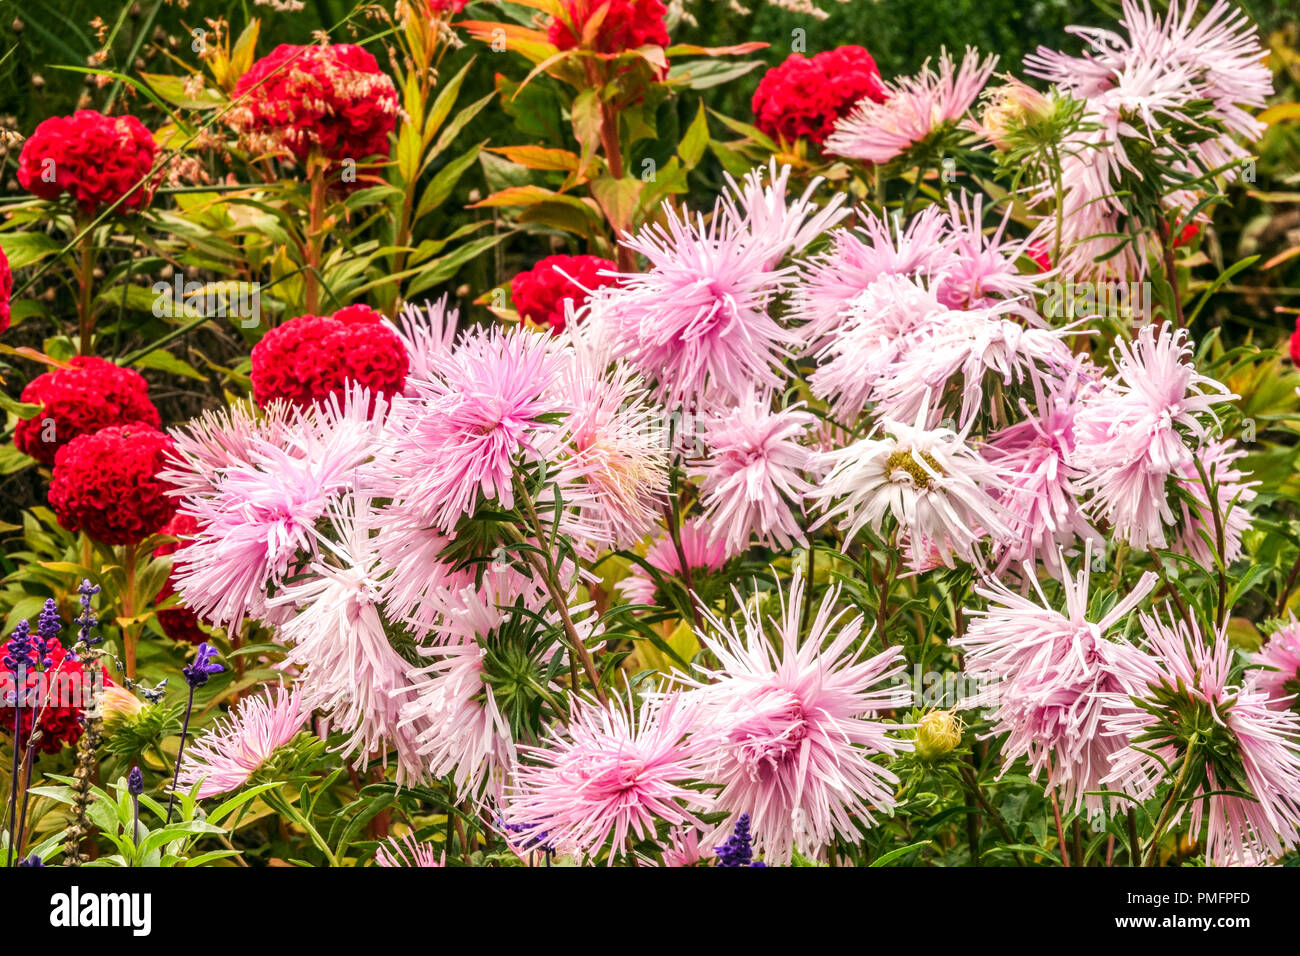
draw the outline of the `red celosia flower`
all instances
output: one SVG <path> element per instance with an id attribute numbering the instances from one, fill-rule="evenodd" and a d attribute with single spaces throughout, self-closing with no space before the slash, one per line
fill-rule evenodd
<path id="1" fill-rule="evenodd" d="M 159 414 L 149 398 L 147 382 L 139 373 L 101 358 L 90 356 L 76 356 L 70 360 L 71 368 L 56 369 L 36 377 L 23 389 L 22 402 L 43 406 L 34 418 L 18 421 L 13 438 L 19 450 L 48 466 L 53 464 L 58 450 L 73 439 L 109 426 L 133 421 L 156 427 L 160 424 Z"/>
<path id="2" fill-rule="evenodd" d="M 844 46 L 820 53 L 810 59 L 798 53 L 790 55 L 781 65 L 766 71 L 751 101 L 757 127 L 770 137 L 790 143 L 805 137 L 820 146 L 829 135 L 837 119 L 845 115 L 863 98 L 883 103 L 885 96 L 879 72 L 871 55 L 861 46 Z"/>
<path id="3" fill-rule="evenodd" d="M 1043 273 L 1052 270 L 1052 261 L 1047 248 L 1043 243 L 1037 242 L 1032 242 L 1024 249 L 1024 255 L 1036 264 Z"/>
<path id="4" fill-rule="evenodd" d="M 10 328 L 10 298 L 12 290 L 12 276 L 8 261 L 2 249 L 0 249 L 0 334 Z"/>
<path id="5" fill-rule="evenodd" d="M 388 135 L 395 127 L 399 99 L 391 79 L 381 71 L 373 55 L 357 45 L 301 46 L 282 44 L 254 64 L 236 83 L 234 98 L 242 102 L 230 112 L 232 126 L 247 135 L 255 148 L 288 153 L 301 162 L 315 149 L 333 161 L 390 155 Z"/>
<path id="6" fill-rule="evenodd" d="M 664 21 L 667 8 L 658 0 L 565 0 L 565 17 L 556 17 L 549 26 L 548 40 L 560 50 L 569 50 L 580 46 L 600 53 L 615 54 L 649 45 L 665 47 L 670 43 Z M 588 23 L 601 14 L 603 9 L 603 18 L 595 29 L 595 34 L 590 44 L 584 44 L 582 38 Z"/>
<path id="7" fill-rule="evenodd" d="M 23 695 L 19 715 L 17 746 L 23 749 L 30 738 L 34 722 L 39 717 L 40 736 L 35 748 L 39 752 L 51 754 L 59 751 L 64 745 L 75 745 L 82 733 L 84 705 L 90 701 L 91 689 L 84 663 L 70 656 L 57 637 L 48 637 L 42 646 L 38 637 L 29 658 L 30 664 L 18 664 L 22 676 L 0 662 L 0 685 Z M 13 700 L 4 694 L 0 699 L 0 731 L 11 736 L 14 730 Z M 11 655 L 12 641 L 6 641 L 0 648 L 0 660 Z M 39 671 L 35 658 L 38 653 L 47 664 Z M 102 680 L 105 687 L 112 684 L 105 673 Z"/>
<path id="8" fill-rule="evenodd" d="M 170 486 L 156 476 L 165 466 L 173 445 L 170 437 L 143 423 L 131 423 L 110 427 L 75 438 L 57 452 L 48 500 L 61 525 L 71 531 L 85 531 L 93 540 L 112 545 L 136 544 L 162 529 L 175 513 L 176 505 L 167 492 Z"/>
<path id="9" fill-rule="evenodd" d="M 468 4 L 468 0 L 425 0 L 426 10 L 430 16 L 444 15 L 450 13 L 461 13 Z"/>
<path id="10" fill-rule="evenodd" d="M 197 645 L 208 639 L 208 634 L 200 626 L 200 619 L 192 609 L 182 604 L 158 611 L 157 615 L 163 631 L 172 639 Z M 198 522 L 193 516 L 179 512 L 161 529 L 161 533 L 184 539 L 192 538 L 199 528 Z M 174 568 L 155 599 L 155 604 L 161 604 L 176 593 Z M 159 545 L 153 552 L 155 558 L 170 555 L 184 548 L 187 542 L 182 540 Z"/>
<path id="11" fill-rule="evenodd" d="M 1300 321 L 1297 321 L 1297 327 L 1290 337 L 1289 345 L 1291 358 L 1295 365 L 1300 366 Z"/>
<path id="12" fill-rule="evenodd" d="M 1190 244 L 1200 232 L 1200 226 L 1196 223 L 1188 223 L 1180 232 L 1178 236 L 1173 242 L 1173 248 L 1179 248 Z"/>
<path id="13" fill-rule="evenodd" d="M 512 300 L 519 315 L 541 325 L 548 325 L 556 332 L 564 330 L 566 318 L 564 299 L 572 299 L 575 309 L 587 301 L 591 290 L 618 282 L 617 276 L 601 275 L 601 270 L 617 271 L 617 265 L 613 261 L 592 255 L 553 255 L 542 259 L 530 270 L 517 274 L 511 281 Z"/>
<path id="14" fill-rule="evenodd" d="M 268 332 L 252 351 L 252 382 L 255 401 L 262 407 L 279 398 L 300 406 L 309 405 L 332 394 L 342 394 L 348 382 L 356 382 L 389 399 L 403 388 L 408 369 L 408 356 L 399 336 L 383 322 L 380 314 L 363 305 L 350 306 L 331 316 L 300 316 Z"/>
<path id="15" fill-rule="evenodd" d="M 53 117 L 42 122 L 24 145 L 19 160 L 17 178 L 21 186 L 42 199 L 53 200 L 66 191 L 83 213 L 91 214 L 117 201 L 150 175 L 158 150 L 152 136 L 140 121 L 132 116 L 108 117 L 94 110 L 81 110 L 68 117 Z M 157 178 L 148 178 L 147 182 L 124 199 L 118 209 L 122 212 L 145 208 L 151 201 Z"/>

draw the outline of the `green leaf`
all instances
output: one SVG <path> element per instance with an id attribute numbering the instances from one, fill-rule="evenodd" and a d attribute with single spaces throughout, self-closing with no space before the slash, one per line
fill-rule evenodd
<path id="1" fill-rule="evenodd" d="M 693 168 L 700 162 L 708 146 L 709 140 L 709 134 L 706 109 L 701 101 L 697 113 L 678 146 L 678 155 L 686 168 Z"/>
<path id="2" fill-rule="evenodd" d="M 162 349 L 156 349 L 136 359 L 133 363 L 136 367 L 153 369 L 205 382 L 209 379 L 187 362 Z"/>
<path id="3" fill-rule="evenodd" d="M 923 841 L 895 849 L 873 860 L 868 866 L 872 867 L 884 867 L 914 852 L 931 845 L 931 841 Z"/>

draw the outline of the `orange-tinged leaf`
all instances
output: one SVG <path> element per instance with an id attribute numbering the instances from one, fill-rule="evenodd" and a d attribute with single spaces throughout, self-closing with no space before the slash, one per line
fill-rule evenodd
<path id="1" fill-rule="evenodd" d="M 578 155 L 568 150 L 526 145 L 489 148 L 488 151 L 502 156 L 510 161 L 531 169 L 554 171 L 576 171 L 579 163 Z"/>

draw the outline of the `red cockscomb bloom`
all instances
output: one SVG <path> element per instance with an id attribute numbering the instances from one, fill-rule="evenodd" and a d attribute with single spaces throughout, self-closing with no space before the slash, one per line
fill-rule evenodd
<path id="1" fill-rule="evenodd" d="M 75 356 L 70 361 L 71 368 L 61 368 L 42 374 L 27 384 L 21 396 L 23 402 L 43 406 L 34 418 L 18 421 L 13 438 L 18 449 L 47 466 L 53 465 L 58 450 L 76 437 L 127 422 L 139 422 L 157 428 L 160 424 L 159 414 L 149 398 L 147 382 L 139 373 L 101 358 L 90 356 Z"/>
<path id="2" fill-rule="evenodd" d="M 602 270 L 617 271 L 617 265 L 613 261 L 592 255 L 553 255 L 542 259 L 530 270 L 517 274 L 511 281 L 512 300 L 518 314 L 540 325 L 549 325 L 554 332 L 564 330 L 566 319 L 565 299 L 572 299 L 575 310 L 585 303 L 594 289 L 619 282 L 617 276 L 601 275 Z"/>
<path id="3" fill-rule="evenodd" d="M 242 103 L 230 112 L 232 126 L 248 136 L 255 149 L 288 153 L 302 163 L 314 149 L 333 161 L 389 155 L 389 134 L 395 127 L 399 97 L 391 79 L 381 71 L 373 55 L 358 45 L 300 46 L 281 44 L 254 64 L 236 83 L 234 98 Z"/>
<path id="4" fill-rule="evenodd" d="M 150 174 L 159 148 L 146 127 L 133 116 L 108 117 L 94 110 L 80 110 L 70 116 L 50 118 L 42 122 L 25 144 L 19 157 L 18 180 L 22 187 L 42 199 L 53 200 L 66 191 L 84 214 L 92 214 L 122 198 Z M 156 176 L 126 197 L 118 208 L 122 212 L 146 208 L 151 200 L 156 183 Z"/>
<path id="5" fill-rule="evenodd" d="M 1289 341 L 1290 355 L 1293 363 L 1300 368 L 1300 320 L 1298 320 L 1296 329 L 1293 332 Z"/>
<path id="6" fill-rule="evenodd" d="M 791 54 L 781 65 L 766 71 L 751 101 L 758 128 L 770 137 L 789 143 L 805 137 L 820 146 L 833 129 L 835 121 L 849 112 L 855 104 L 864 98 L 883 103 L 885 96 L 880 75 L 872 56 L 861 46 L 841 46 L 809 58 L 797 53 Z"/>
<path id="7" fill-rule="evenodd" d="M 16 670 L 0 662 L 0 683 L 23 696 L 19 716 L 17 746 L 25 749 L 35 722 L 41 732 L 34 750 L 49 754 L 57 753 L 64 745 L 74 746 L 82 734 L 84 706 L 90 699 L 89 679 L 83 662 L 71 657 L 55 636 L 41 640 L 33 635 L 34 645 L 27 655 L 28 663 L 18 663 Z M 0 700 L 0 731 L 12 737 L 14 729 L 12 698 Z M 0 645 L 0 660 L 11 658 L 14 645 L 12 640 Z M 37 654 L 47 663 L 38 671 Z M 104 686 L 112 685 L 107 675 L 103 675 Z"/>
<path id="8" fill-rule="evenodd" d="M 615 54 L 649 45 L 664 47 L 670 43 L 664 21 L 666 7 L 658 0 L 565 0 L 565 17 L 555 17 L 549 28 L 547 39 L 561 51 L 582 47 L 601 53 Z M 603 10 L 605 11 L 589 47 L 583 44 L 582 36 L 588 23 Z"/>
<path id="9" fill-rule="evenodd" d="M 0 248 L 0 334 L 10 328 L 10 298 L 12 290 L 12 275 L 7 258 Z"/>
<path id="10" fill-rule="evenodd" d="M 162 629 L 171 639 L 196 645 L 207 640 L 209 635 L 200 626 L 200 620 L 195 612 L 187 606 L 179 605 L 158 611 L 157 615 Z M 199 529 L 199 523 L 193 516 L 179 512 L 161 529 L 161 533 L 171 535 L 183 540 L 160 545 L 153 552 L 155 558 L 170 555 L 185 547 L 188 539 L 193 537 Z M 161 604 L 176 593 L 174 569 L 163 585 L 155 600 L 155 604 Z"/>
<path id="11" fill-rule="evenodd" d="M 342 395 L 348 382 L 356 382 L 388 398 L 402 390 L 410 364 L 404 345 L 397 334 L 382 321 L 382 315 L 363 305 L 352 305 L 330 316 L 303 315 L 269 331 L 252 350 L 252 382 L 255 401 L 261 408 L 277 398 L 304 407 L 334 394 Z"/>
<path id="12" fill-rule="evenodd" d="M 176 504 L 168 494 L 169 485 L 158 478 L 174 445 L 170 437 L 143 423 L 130 423 L 79 436 L 60 449 L 56 456 L 48 500 L 61 525 L 71 531 L 83 531 L 94 540 L 111 545 L 136 544 L 162 529 L 175 513 Z"/>

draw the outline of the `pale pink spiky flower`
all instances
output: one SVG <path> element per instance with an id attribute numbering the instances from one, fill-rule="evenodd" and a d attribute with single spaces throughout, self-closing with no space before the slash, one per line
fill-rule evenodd
<path id="1" fill-rule="evenodd" d="M 1261 650 L 1251 655 L 1251 661 L 1257 668 L 1250 672 L 1247 679 L 1256 688 L 1265 694 L 1270 706 L 1281 709 L 1294 710 L 1300 709 L 1300 631 L 1300 626 L 1293 614 L 1288 621 L 1276 629 L 1269 637 Z"/>
<path id="2" fill-rule="evenodd" d="M 1087 395 L 1075 417 L 1076 446 L 1072 463 L 1079 472 L 1078 492 L 1092 497 L 1084 508 L 1092 517 L 1107 520 L 1117 537 L 1140 549 L 1166 545 L 1165 528 L 1177 521 L 1165 487 L 1170 476 L 1181 473 L 1193 460 L 1187 441 L 1204 441 L 1214 405 L 1237 397 L 1220 383 L 1200 373 L 1190 359 L 1192 351 L 1185 332 L 1163 323 L 1159 328 L 1144 326 L 1132 343 L 1118 342 L 1115 352 L 1116 375 Z"/>
<path id="3" fill-rule="evenodd" d="M 459 795 L 475 798 L 481 796 L 490 782 L 508 769 L 516 753 L 509 726 L 498 705 L 492 689 L 483 679 L 483 648 L 479 641 L 501 625 L 506 617 L 500 606 L 506 596 L 497 594 L 490 585 L 482 589 L 471 585 L 458 590 L 438 593 L 444 607 L 436 640 L 419 648 L 420 655 L 430 662 L 411 673 L 413 692 L 404 704 L 403 722 L 416 728 L 415 746 L 433 778 L 450 776 Z"/>
<path id="4" fill-rule="evenodd" d="M 375 858 L 376 865 L 382 867 L 445 867 L 445 849 L 439 852 L 433 843 L 418 841 L 409 833 L 402 837 L 390 836 L 376 849 Z"/>
<path id="5" fill-rule="evenodd" d="M 679 536 L 687 567 L 693 575 L 713 573 L 721 569 L 730 555 L 725 536 L 716 534 L 712 526 L 703 518 L 693 517 L 683 522 Z M 627 576 L 619 582 L 620 592 L 626 600 L 633 603 L 651 605 L 657 603 L 658 585 L 651 573 L 639 564 L 634 563 Z M 665 530 L 649 547 L 645 555 L 645 562 L 665 576 L 683 578 L 683 568 L 674 542 Z"/>
<path id="6" fill-rule="evenodd" d="M 396 751 L 397 780 L 403 783 L 424 778 L 424 765 L 415 743 L 423 725 L 401 721 L 403 706 L 415 696 L 410 663 L 393 647 L 382 611 L 383 589 L 380 579 L 383 571 L 375 545 L 380 519 L 363 492 L 355 491 L 328 508 L 329 537 L 317 532 L 319 554 L 307 565 L 301 578 L 285 585 L 269 604 L 298 611 L 280 627 L 280 638 L 291 647 L 282 666 L 297 668 L 306 706 L 324 711 L 347 738 L 340 751 L 363 765 L 375 751 L 383 753 L 386 764 L 390 747 Z"/>
<path id="7" fill-rule="evenodd" d="M 301 689 L 297 684 L 288 689 L 282 684 L 274 689 L 266 688 L 262 694 L 244 697 L 227 717 L 219 719 L 186 748 L 178 780 L 178 787 L 187 793 L 194 784 L 199 783 L 198 798 L 207 798 L 240 789 L 281 748 L 290 743 L 306 725 L 311 715 L 311 708 L 304 705 Z"/>
<path id="8" fill-rule="evenodd" d="M 1145 140 L 1168 167 L 1195 177 L 1210 169 L 1231 181 L 1249 152 L 1233 138 L 1257 139 L 1265 126 L 1248 111 L 1263 107 L 1274 86 L 1259 38 L 1246 16 L 1221 0 L 1198 20 L 1199 2 L 1175 0 L 1161 18 L 1146 0 L 1124 0 L 1121 24 L 1128 36 L 1108 30 L 1074 27 L 1069 30 L 1083 38 L 1091 48 L 1078 57 L 1043 48 L 1025 59 L 1028 73 L 1056 83 L 1062 90 L 1084 102 L 1084 127 L 1069 136 L 1061 148 L 1065 252 L 1057 266 L 1069 274 L 1123 276 L 1145 273 L 1147 255 L 1156 247 L 1150 236 L 1141 233 L 1116 256 L 1116 234 L 1123 232 L 1122 204 L 1115 190 L 1123 174 L 1136 171 L 1125 144 Z M 1169 184 L 1161 202 L 1170 210 L 1188 212 L 1199 203 L 1199 190 Z M 1194 131 L 1188 142 L 1178 142 L 1163 129 L 1178 124 Z M 1055 190 L 1046 185 L 1038 199 L 1047 199 Z"/>
<path id="9" fill-rule="evenodd" d="M 745 550 L 756 535 L 762 543 L 782 549 L 807 541 L 801 525 L 803 496 L 813 488 L 806 478 L 811 451 L 802 443 L 817 419 L 798 404 L 774 412 L 769 394 L 749 394 L 734 407 L 716 410 L 702 419 L 705 454 L 688 469 L 691 475 L 701 479 L 701 501 L 714 535 L 724 540 L 728 554 Z"/>
<path id="10" fill-rule="evenodd" d="M 414 380 L 415 398 L 397 397 L 387 421 L 383 448 L 373 467 L 373 491 L 394 500 L 394 508 L 407 512 L 412 519 L 449 532 L 484 499 L 508 510 L 514 505 L 515 458 L 533 453 L 541 440 L 555 430 L 547 418 L 560 410 L 549 390 L 562 369 L 563 357 L 550 336 L 519 327 L 506 331 L 495 328 L 464 333 L 454 350 L 430 357 L 430 380 Z"/>
<path id="11" fill-rule="evenodd" d="M 930 543 L 945 566 L 954 566 L 954 557 L 966 561 L 978 561 L 978 543 L 988 536 L 997 540 L 1009 534 L 1004 511 L 994 498 L 1003 484 L 995 469 L 968 444 L 964 435 L 949 427 L 927 427 L 927 411 L 923 407 L 912 425 L 887 419 L 880 421 L 878 437 L 866 437 L 842 449 L 820 455 L 826 476 L 807 498 L 824 513 L 817 525 L 834 522 L 842 533 L 846 545 L 866 526 L 879 535 L 889 518 L 900 532 Z"/>
<path id="12" fill-rule="evenodd" d="M 667 499 L 669 455 L 664 410 L 652 401 L 641 379 L 626 361 L 609 361 L 603 346 L 584 323 L 568 324 L 562 337 L 570 346 L 563 369 L 549 392 L 566 417 L 565 428 L 542 449 L 551 467 L 551 480 L 557 483 L 566 506 L 560 520 L 560 531 L 591 555 L 603 548 L 631 547 L 657 524 Z"/>
<path id="13" fill-rule="evenodd" d="M 1127 745 L 1123 739 L 1102 734 L 1105 718 L 1113 712 L 1129 655 L 1135 653 L 1130 645 L 1108 639 L 1107 633 L 1125 620 L 1156 585 L 1156 575 L 1147 572 L 1099 621 L 1088 620 L 1091 551 L 1087 548 L 1077 577 L 1062 573 L 1064 608 L 1058 611 L 1045 596 L 1031 566 L 1025 567 L 1025 577 L 1037 599 L 1012 591 L 997 578 L 975 586 L 976 594 L 988 601 L 985 609 L 965 611 L 970 620 L 966 633 L 952 642 L 965 653 L 966 671 L 989 684 L 972 702 L 972 706 L 994 705 L 992 735 L 1007 734 L 1001 749 L 1004 774 L 1023 756 L 1035 778 L 1046 772 L 1047 784 L 1073 810 L 1103 811 L 1106 803 L 1097 793 L 1110 770 L 1110 755 Z"/>
<path id="14" fill-rule="evenodd" d="M 1131 656 L 1124 695 L 1118 695 L 1115 714 L 1107 720 L 1108 731 L 1136 744 L 1116 752 L 1105 784 L 1117 783 L 1143 801 L 1152 797 L 1160 785 L 1182 776 L 1192 795 L 1190 802 L 1180 802 L 1170 820 L 1176 824 L 1190 805 L 1190 833 L 1199 838 L 1204 827 L 1207 860 L 1214 865 L 1248 865 L 1262 858 L 1274 858 L 1300 844 L 1300 714 L 1271 707 L 1266 690 L 1248 680 L 1243 687 L 1231 683 L 1233 652 L 1225 630 L 1220 630 L 1207 640 L 1195 626 L 1176 620 L 1168 608 L 1169 624 L 1159 614 L 1139 616 L 1146 639 L 1145 653 Z"/>
<path id="15" fill-rule="evenodd" d="M 1242 556 L 1242 535 L 1253 526 L 1249 504 L 1256 498 L 1258 482 L 1246 481 L 1247 475 L 1237 465 L 1247 454 L 1233 441 L 1209 440 L 1193 453 L 1193 459 L 1176 470 L 1176 483 L 1195 502 L 1179 501 L 1181 517 L 1176 547 L 1196 560 L 1204 567 L 1214 567 L 1218 528 L 1205 482 L 1194 462 L 1199 462 L 1214 493 L 1223 536 L 1223 560 L 1230 564 Z"/>
<path id="16" fill-rule="evenodd" d="M 266 596 L 316 552 L 314 529 L 332 503 L 352 486 L 358 469 L 373 456 L 385 412 L 384 402 L 359 386 L 309 408 L 273 413 L 265 424 L 250 428 L 242 412 L 202 420 L 190 430 L 177 433 L 177 466 L 160 474 L 179 488 L 180 510 L 198 519 L 198 533 L 175 557 L 175 583 L 186 604 L 212 624 L 237 629 L 246 615 L 277 624 L 291 611 L 273 610 Z M 229 439 L 224 451 L 217 449 L 223 439 Z"/>
<path id="17" fill-rule="evenodd" d="M 806 637 L 801 637 L 805 583 L 797 569 L 787 595 L 782 595 L 780 615 L 765 622 L 753 605 L 746 605 L 740 627 L 705 611 L 710 632 L 701 639 L 719 665 L 699 678 L 680 677 L 698 709 L 696 737 L 712 741 L 712 752 L 702 779 L 721 787 L 716 804 L 730 815 L 713 836 L 728 832 L 740 814 L 749 813 L 757 852 L 773 865 L 787 864 L 796 848 L 806 855 L 817 854 L 838 836 L 856 842 L 879 814 L 892 812 L 897 777 L 877 760 L 911 748 L 907 742 L 890 736 L 895 727 L 881 720 L 883 714 L 910 701 L 910 690 L 899 680 L 904 664 L 898 646 L 870 656 L 863 616 L 835 610 L 840 590 L 832 586 L 813 615 Z"/>
<path id="18" fill-rule="evenodd" d="M 1017 303 L 1021 315 L 1029 321 L 1038 321 L 1030 298 L 1041 291 L 1041 284 L 1050 274 L 1041 272 L 1021 273 L 1020 262 L 1038 239 L 1034 236 L 1017 239 L 1006 235 L 1013 210 L 1009 208 L 995 227 L 987 232 L 983 224 L 984 199 L 981 193 L 972 200 L 964 190 L 959 198 L 949 197 L 945 243 L 951 259 L 942 266 L 936 288 L 937 298 L 952 309 L 970 309 L 990 306 L 1000 300 L 1011 300 Z"/>
<path id="19" fill-rule="evenodd" d="M 841 211 L 828 218 L 804 198 L 787 207 L 782 173 L 767 191 L 759 188 L 755 177 L 718 199 L 709 222 L 664 206 L 662 222 L 651 223 L 622 243 L 649 261 L 648 271 L 631 275 L 601 297 L 601 321 L 609 323 L 619 352 L 658 386 L 659 396 L 672 405 L 695 404 L 712 388 L 736 397 L 753 387 L 777 388 L 784 379 L 783 362 L 790 356 L 799 336 L 772 317 L 772 306 L 793 279 L 793 266 L 778 266 L 782 258 L 813 238 L 811 226 L 828 227 Z"/>
<path id="20" fill-rule="evenodd" d="M 620 700 L 608 706 L 587 702 L 577 705 L 567 725 L 553 725 L 540 746 L 522 745 L 503 815 L 522 841 L 542 837 L 559 852 L 592 857 L 607 847 L 609 864 L 629 851 L 629 839 L 653 839 L 658 825 L 699 827 L 698 814 L 711 808 L 710 796 L 697 785 L 709 744 L 690 734 L 694 719 L 681 695 L 670 694 L 646 700 L 638 709 L 632 702 Z"/>
<path id="21" fill-rule="evenodd" d="M 826 141 L 826 150 L 833 154 L 877 164 L 887 163 L 926 139 L 941 126 L 958 122 L 968 111 L 993 73 L 998 57 L 981 58 L 975 49 L 968 47 L 960 65 L 945 51 L 940 55 L 937 73 L 927 60 L 919 73 L 884 83 L 885 101 L 878 103 L 868 99 L 861 100 L 849 115 L 837 121 L 834 130 Z"/>
<path id="22" fill-rule="evenodd" d="M 994 300 L 991 305 L 934 315 L 917 326 L 906 338 L 896 360 L 879 377 L 872 390 L 879 416 L 911 421 L 934 396 L 952 396 L 960 401 L 956 422 L 962 428 L 987 411 L 990 382 L 1008 387 L 1028 385 L 1038 389 L 1053 387 L 1077 363 L 1064 338 L 1080 333 L 1075 325 L 1056 329 L 1028 326 L 1014 315 L 1020 307 L 1012 300 Z"/>
<path id="23" fill-rule="evenodd" d="M 818 366 L 809 379 L 814 395 L 828 402 L 841 422 L 850 427 L 867 405 L 878 397 L 878 389 L 896 379 L 895 367 L 908 352 L 917 336 L 926 328 L 945 325 L 951 313 L 938 299 L 933 289 L 917 278 L 895 273 L 886 273 L 871 282 L 844 307 L 836 334 L 825 338 L 825 343 L 817 354 Z"/>
<path id="24" fill-rule="evenodd" d="M 1076 443 L 1074 423 L 1077 387 L 1074 375 L 1053 392 L 1040 394 L 1039 407 L 1044 411 L 1036 414 L 1025 406 L 1023 419 L 991 435 L 980 452 L 995 467 L 1007 485 L 997 498 L 1006 511 L 1010 534 L 996 543 L 998 556 L 997 573 L 1028 562 L 1040 561 L 1050 574 L 1058 578 L 1065 572 L 1060 560 L 1061 549 L 1072 549 L 1080 539 L 1098 546 L 1102 540 L 1098 531 L 1088 522 L 1074 493 L 1074 473 L 1070 464 Z"/>
<path id="25" fill-rule="evenodd" d="M 940 206 L 928 206 L 904 225 L 866 209 L 861 226 L 856 230 L 838 229 L 831 231 L 831 248 L 800 263 L 798 282 L 791 296 L 792 314 L 800 324 L 800 333 L 807 352 L 820 350 L 852 320 L 851 303 L 878 279 L 885 275 L 895 275 L 920 282 L 954 267 L 952 247 L 943 241 L 947 221 Z"/>

